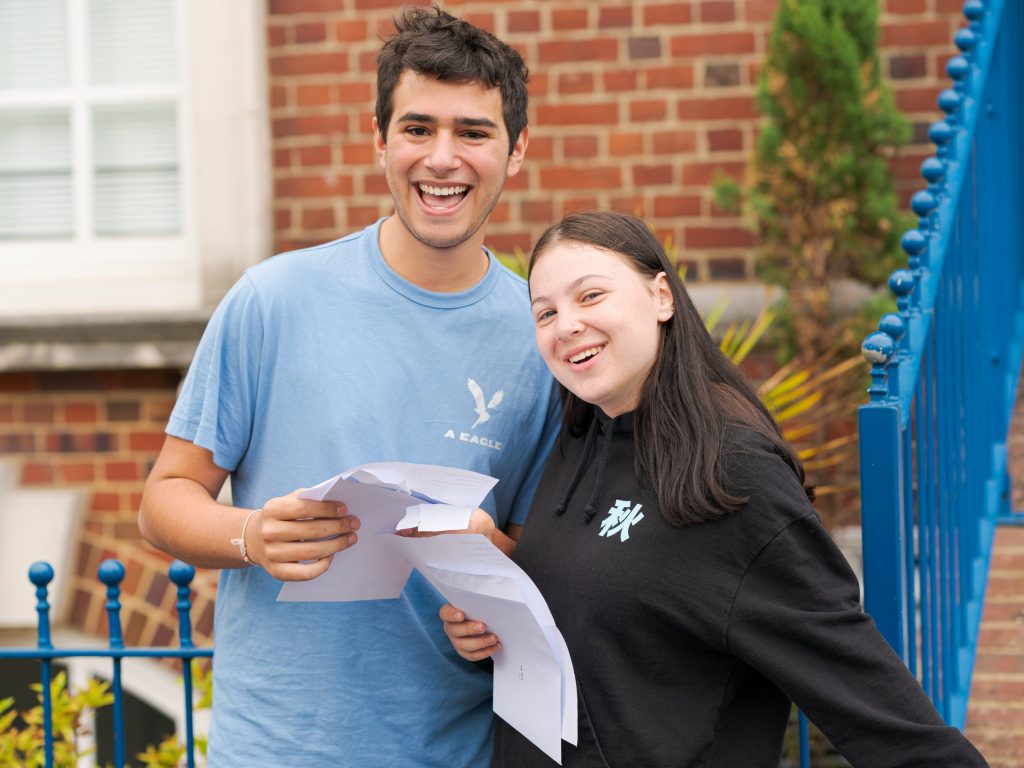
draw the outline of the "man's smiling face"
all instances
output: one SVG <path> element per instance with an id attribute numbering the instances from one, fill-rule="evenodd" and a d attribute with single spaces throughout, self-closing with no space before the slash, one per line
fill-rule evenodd
<path id="1" fill-rule="evenodd" d="M 375 147 L 402 225 L 417 240 L 434 249 L 452 248 L 470 240 L 481 229 L 499 198 L 507 177 L 517 174 L 524 155 L 527 137 L 525 128 L 510 156 L 508 135 L 503 121 L 501 96 L 498 88 L 485 88 L 477 83 L 458 84 L 443 82 L 406 70 L 392 95 L 392 115 L 385 144 L 374 120 Z"/>

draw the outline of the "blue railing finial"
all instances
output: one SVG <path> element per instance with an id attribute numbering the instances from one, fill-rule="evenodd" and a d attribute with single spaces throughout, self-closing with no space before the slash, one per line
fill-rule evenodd
<path id="1" fill-rule="evenodd" d="M 964 56 L 955 56 L 948 61 L 946 65 L 946 71 L 949 77 L 955 81 L 963 81 L 969 72 L 970 68 L 970 64 Z M 974 37 L 974 33 L 967 29 L 963 29 L 959 32 L 965 32 Z M 975 45 L 972 41 L 971 45 Z"/>
<path id="2" fill-rule="evenodd" d="M 902 317 L 895 313 L 888 313 L 879 319 L 879 330 L 887 335 L 892 339 L 894 343 L 898 343 L 904 336 L 906 332 L 906 325 Z"/>
<path id="3" fill-rule="evenodd" d="M 921 169 L 921 176 L 932 185 L 937 185 L 944 179 L 946 172 L 945 164 L 938 157 L 929 157 L 922 162 Z"/>
<path id="4" fill-rule="evenodd" d="M 975 47 L 978 41 L 978 37 L 974 31 L 966 27 L 958 30 L 954 37 L 954 43 L 964 54 L 969 54 Z M 950 76 L 956 79 L 956 76 L 949 72 Z M 949 71 L 948 64 L 947 71 Z"/>
<path id="5" fill-rule="evenodd" d="M 963 6 L 963 14 L 967 20 L 971 23 L 972 28 L 976 29 L 980 27 L 980 22 L 986 11 L 985 3 L 980 0 L 967 0 Z"/>
<path id="6" fill-rule="evenodd" d="M 109 634 L 109 642 L 111 647 L 118 648 L 123 647 L 123 639 L 121 630 L 120 613 L 121 604 L 119 600 L 120 590 L 119 586 L 125 575 L 125 569 L 122 563 L 113 559 L 106 559 L 100 565 L 98 571 L 98 577 L 107 587 L 107 598 L 106 609 L 108 614 Z"/>
<path id="7" fill-rule="evenodd" d="M 947 121 L 951 123 L 954 121 L 954 114 L 959 108 L 962 102 L 962 96 L 955 90 L 950 88 L 942 91 L 937 98 L 937 103 L 940 109 L 947 114 Z"/>
<path id="8" fill-rule="evenodd" d="M 37 603 L 36 608 L 38 616 L 37 629 L 37 645 L 41 648 L 52 648 L 49 619 L 48 586 L 54 578 L 54 569 L 50 564 L 44 561 L 36 561 L 30 566 L 28 574 L 31 582 L 36 588 Z"/>
<path id="9" fill-rule="evenodd" d="M 879 331 L 890 337 L 894 345 L 894 350 L 887 373 L 887 383 L 888 393 L 890 397 L 898 400 L 901 395 L 900 388 L 901 384 L 900 379 L 902 374 L 900 362 L 910 359 L 909 338 L 907 334 L 908 326 L 903 317 L 895 313 L 889 313 L 880 318 L 878 325 Z"/>
<path id="10" fill-rule="evenodd" d="M 941 153 L 939 157 L 928 157 L 922 162 L 921 169 L 921 175 L 929 184 L 929 190 L 937 199 L 943 192 L 943 184 L 946 174 L 946 161 L 949 149 L 944 148 L 940 148 Z"/>
<path id="11" fill-rule="evenodd" d="M 953 137 L 955 133 L 954 129 L 944 120 L 939 120 L 931 125 L 928 132 L 929 139 L 938 146 L 941 147 L 948 143 Z"/>
<path id="12" fill-rule="evenodd" d="M 915 275 L 908 269 L 898 269 L 891 274 L 888 281 L 889 288 L 895 294 L 897 306 L 905 322 L 907 317 L 909 309 L 909 297 L 915 288 Z"/>
<path id="13" fill-rule="evenodd" d="M 188 586 L 194 578 L 196 569 L 192 566 L 179 560 L 174 560 L 169 567 L 168 573 L 170 580 L 179 587 Z"/>
<path id="14" fill-rule="evenodd" d="M 910 229 L 904 233 L 901 239 L 901 247 L 908 256 L 908 266 L 915 276 L 919 275 L 923 260 L 927 255 L 928 239 L 919 229 Z"/>
<path id="15" fill-rule="evenodd" d="M 190 613 L 191 608 L 190 591 L 190 586 L 195 574 L 195 568 L 179 560 L 174 560 L 169 569 L 169 578 L 177 587 L 177 598 L 176 607 L 179 617 L 179 638 L 181 647 L 192 647 L 192 637 Z"/>
<path id="16" fill-rule="evenodd" d="M 862 355 L 872 366 L 870 374 L 872 380 L 868 391 L 871 402 L 882 402 L 888 393 L 888 389 L 886 368 L 895 353 L 895 345 L 892 339 L 888 334 L 881 332 L 875 332 L 866 337 L 861 348 Z"/>

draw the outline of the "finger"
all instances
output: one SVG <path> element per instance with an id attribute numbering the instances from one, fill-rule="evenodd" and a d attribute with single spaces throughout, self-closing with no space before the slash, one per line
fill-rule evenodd
<path id="1" fill-rule="evenodd" d="M 268 519 L 291 520 L 322 518 L 327 519 L 345 516 L 348 511 L 346 505 L 336 502 L 318 501 L 298 498 L 295 491 L 287 496 L 270 499 L 263 507 L 264 517 Z"/>
<path id="2" fill-rule="evenodd" d="M 453 640 L 453 644 L 460 654 L 467 653 L 473 653 L 484 650 L 487 650 L 498 643 L 497 637 L 493 634 L 488 633 L 480 636 Z"/>
<path id="3" fill-rule="evenodd" d="M 487 630 L 486 625 L 480 622 L 474 621 L 465 621 L 461 622 L 445 622 L 444 627 L 445 632 L 453 641 L 460 638 L 479 636 L 484 634 Z"/>
<path id="4" fill-rule="evenodd" d="M 271 563 L 264 567 L 274 578 L 284 581 L 308 581 L 321 575 L 330 567 L 333 557 L 327 557 L 311 563 Z"/>
<path id="5" fill-rule="evenodd" d="M 283 563 L 291 563 L 308 560 L 317 560 L 331 556 L 356 544 L 358 540 L 357 534 L 350 534 L 346 536 L 317 541 L 295 542 L 268 542 L 264 549 L 267 559 L 272 562 Z"/>
<path id="6" fill-rule="evenodd" d="M 450 604 L 444 604 L 439 610 L 439 616 L 442 621 L 447 622 L 461 622 L 465 620 L 465 616 L 463 612 Z"/>
<path id="7" fill-rule="evenodd" d="M 288 542 L 307 541 L 344 536 L 358 531 L 361 526 L 360 519 L 353 516 L 329 519 L 321 518 L 305 520 L 273 520 L 264 522 L 262 532 L 265 540 Z"/>
<path id="8" fill-rule="evenodd" d="M 490 657 L 499 652 L 502 648 L 501 643 L 496 643 L 496 644 L 480 650 L 474 651 L 460 652 L 460 656 L 465 659 L 474 662 L 483 660 Z"/>

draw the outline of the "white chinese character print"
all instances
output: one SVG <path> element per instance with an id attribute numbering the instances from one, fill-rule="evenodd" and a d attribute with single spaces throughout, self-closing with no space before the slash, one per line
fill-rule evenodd
<path id="1" fill-rule="evenodd" d="M 620 537 L 620 541 L 624 542 L 629 539 L 629 528 L 640 521 L 645 517 L 641 511 L 642 504 L 638 504 L 634 507 L 630 506 L 633 502 L 624 500 L 616 500 L 615 504 L 608 512 L 608 516 L 602 521 L 599 536 L 611 537 L 618 533 Z"/>

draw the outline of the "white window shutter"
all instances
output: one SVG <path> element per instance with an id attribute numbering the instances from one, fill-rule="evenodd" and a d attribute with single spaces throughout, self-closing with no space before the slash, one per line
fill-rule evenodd
<path id="1" fill-rule="evenodd" d="M 88 0 L 88 14 L 90 82 L 94 85 L 164 84 L 173 83 L 177 77 L 176 12 L 174 0 Z"/>
<path id="2" fill-rule="evenodd" d="M 68 109 L 11 109 L 0 112 L 0 240 L 31 238 L 70 238 L 73 234 L 72 171 L 70 115 Z"/>
<path id="3" fill-rule="evenodd" d="M 152 235 L 178 234 L 180 227 L 179 151 L 176 110 L 173 104 L 98 106 L 93 109 L 93 132 L 95 232 L 97 236 Z"/>
<path id="4" fill-rule="evenodd" d="M 68 0 L 1 0 L 0 5 L 0 91 L 68 87 L 70 76 Z"/>

